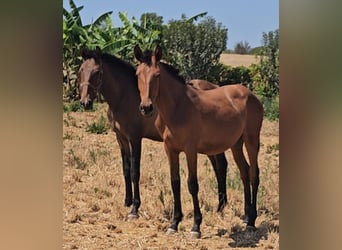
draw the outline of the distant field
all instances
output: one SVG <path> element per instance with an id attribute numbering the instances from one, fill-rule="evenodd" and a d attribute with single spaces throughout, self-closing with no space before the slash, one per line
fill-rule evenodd
<path id="1" fill-rule="evenodd" d="M 255 56 L 257 55 L 249 55 L 231 54 L 221 54 L 220 58 L 220 62 L 223 64 L 233 66 L 231 67 L 241 66 L 245 66 L 247 67 L 254 63 L 254 64 L 258 63 L 259 59 Z"/>

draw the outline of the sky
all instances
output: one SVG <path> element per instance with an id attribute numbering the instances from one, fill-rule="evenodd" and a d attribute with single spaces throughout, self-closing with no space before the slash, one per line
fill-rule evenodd
<path id="1" fill-rule="evenodd" d="M 173 0 L 167 1 L 153 0 L 73 0 L 77 7 L 84 6 L 80 13 L 82 20 L 84 26 L 90 23 L 106 12 L 113 11 L 112 18 L 115 27 L 123 25 L 118 17 L 118 12 L 126 12 L 131 20 L 133 16 L 140 21 L 140 16 L 144 13 L 149 12 L 153 12 L 162 17 L 164 24 L 171 20 L 176 20 L 180 19 L 182 14 L 189 18 L 203 12 L 208 12 L 207 15 L 213 17 L 217 23 L 222 23 L 223 26 L 228 29 L 228 35 L 227 48 L 232 50 L 239 41 L 247 41 L 252 48 L 257 47 L 262 45 L 262 34 L 279 28 L 279 0 L 184 0 Z M 63 0 L 63 7 L 70 12 L 69 0 Z"/>

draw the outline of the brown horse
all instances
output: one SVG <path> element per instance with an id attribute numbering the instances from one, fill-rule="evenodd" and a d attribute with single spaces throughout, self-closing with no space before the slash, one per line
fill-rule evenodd
<path id="1" fill-rule="evenodd" d="M 185 152 L 188 168 L 188 189 L 192 196 L 194 209 L 194 223 L 190 233 L 194 237 L 200 237 L 200 227 L 202 216 L 199 206 L 198 197 L 197 164 L 197 153 L 212 155 L 219 153 L 231 148 L 235 160 L 239 168 L 244 187 L 245 203 L 245 217 L 248 226 L 255 228 L 257 197 L 259 178 L 258 156 L 260 131 L 263 119 L 263 105 L 249 89 L 239 84 L 220 87 L 205 91 L 191 87 L 185 83 L 183 78 L 179 76 L 173 67 L 160 61 L 162 54 L 162 50 L 158 45 L 154 52 L 150 51 L 142 52 L 138 45 L 134 49 L 135 57 L 140 63 L 136 70 L 141 100 L 140 107 L 142 115 L 149 116 L 155 107 L 164 125 L 162 133 L 165 149 L 170 165 L 172 190 L 174 195 L 174 219 L 167 232 L 172 233 L 177 231 L 179 223 L 183 216 L 181 207 L 180 192 L 179 157 L 180 152 Z M 243 153 L 243 142 L 247 150 L 249 161 L 249 165 Z"/>
<path id="2" fill-rule="evenodd" d="M 116 135 L 121 152 L 126 193 L 125 198 L 125 206 L 133 205 L 129 218 L 138 218 L 138 211 L 140 204 L 139 184 L 140 172 L 141 144 L 142 138 L 146 138 L 157 141 L 162 141 L 162 138 L 154 124 L 156 123 L 161 131 L 163 126 L 158 120 L 158 114 L 154 113 L 151 118 L 147 118 L 141 115 L 138 108 L 140 99 L 135 68 L 130 64 L 111 55 L 102 52 L 98 47 L 95 51 L 84 49 L 80 50 L 83 61 L 79 70 L 79 75 L 81 99 L 80 101 L 86 109 L 92 108 L 92 101 L 98 91 L 103 95 L 109 106 L 107 114 L 112 127 Z M 222 211 L 227 201 L 226 186 L 227 161 L 223 152 L 214 156 L 208 156 L 213 166 L 218 183 L 218 192 L 219 200 L 218 211 Z M 209 86 L 209 82 L 207 88 L 214 88 L 215 85 Z M 132 181 L 133 185 L 134 197 L 132 193 Z M 193 86 L 197 86 L 196 82 Z"/>

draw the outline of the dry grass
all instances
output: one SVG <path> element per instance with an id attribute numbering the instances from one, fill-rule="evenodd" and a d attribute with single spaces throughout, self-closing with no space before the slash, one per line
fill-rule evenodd
<path id="1" fill-rule="evenodd" d="M 220 55 L 220 62 L 223 64 L 228 65 L 233 67 L 242 66 L 248 67 L 252 64 L 256 64 L 260 61 L 259 60 L 255 55 L 249 55 L 231 54 L 224 54 L 224 53 Z"/>
<path id="2" fill-rule="evenodd" d="M 86 132 L 86 125 L 99 119 L 100 115 L 105 115 L 107 105 L 101 105 L 98 111 L 94 112 L 64 113 L 63 117 L 64 121 L 63 142 L 64 148 L 63 165 L 63 190 L 64 194 L 63 215 L 63 249 L 224 249 L 228 248 L 243 249 L 255 248 L 260 249 L 279 249 L 279 166 L 278 162 L 279 154 L 278 123 L 265 120 L 262 129 L 259 163 L 260 167 L 260 181 L 258 213 L 256 224 L 258 229 L 254 232 L 245 231 L 245 226 L 242 222 L 241 217 L 243 213 L 243 191 L 237 167 L 234 162 L 230 151 L 225 152 L 229 161 L 228 194 L 229 203 L 221 214 L 215 212 L 218 204 L 217 185 L 213 170 L 206 156 L 199 155 L 199 165 L 198 176 L 200 189 L 199 197 L 203 220 L 201 228 L 202 234 L 201 239 L 195 240 L 190 238 L 190 231 L 192 224 L 192 201 L 186 185 L 187 172 L 184 154 L 181 154 L 182 201 L 184 217 L 177 234 L 170 236 L 165 234 L 172 215 L 173 199 L 169 177 L 169 169 L 163 147 L 161 143 L 143 139 L 143 147 L 141 163 L 141 178 L 140 183 L 142 203 L 140 209 L 140 218 L 133 221 L 127 221 L 127 216 L 131 209 L 124 206 L 124 183 L 119 148 L 114 135 L 110 130 L 107 134 L 96 135 Z"/>

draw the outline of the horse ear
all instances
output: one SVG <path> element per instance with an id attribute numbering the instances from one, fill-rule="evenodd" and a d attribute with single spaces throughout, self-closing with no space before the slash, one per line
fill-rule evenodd
<path id="1" fill-rule="evenodd" d="M 83 59 L 86 59 L 86 56 L 88 52 L 87 48 L 84 46 L 82 46 L 80 50 L 80 54 Z"/>
<path id="2" fill-rule="evenodd" d="M 102 52 L 99 46 L 96 46 L 95 51 L 96 55 L 100 55 Z"/>
<path id="3" fill-rule="evenodd" d="M 161 60 L 162 56 L 162 49 L 158 44 L 155 49 L 155 53 L 154 51 L 155 57 L 157 62 Z"/>
<path id="4" fill-rule="evenodd" d="M 138 44 L 136 46 L 135 44 L 134 50 L 134 54 L 136 59 L 140 62 L 142 62 L 142 58 L 143 54 L 141 49 L 140 48 Z"/>

